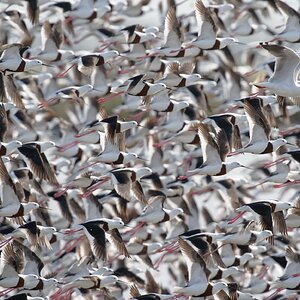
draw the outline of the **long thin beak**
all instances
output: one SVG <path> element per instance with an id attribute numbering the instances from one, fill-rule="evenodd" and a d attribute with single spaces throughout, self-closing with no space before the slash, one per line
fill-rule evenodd
<path id="1" fill-rule="evenodd" d="M 55 66 L 54 65 L 50 65 L 43 63 L 41 64 L 44 66 L 55 68 Z"/>
<path id="2" fill-rule="evenodd" d="M 139 159 L 147 162 L 148 160 L 139 156 L 136 157 Z"/>
<path id="3" fill-rule="evenodd" d="M 253 168 L 242 165 L 241 166 L 241 167 L 251 170 L 253 170 Z"/>
<path id="4" fill-rule="evenodd" d="M 287 141 L 287 145 L 293 146 L 298 148 L 298 146 L 292 143 L 288 142 Z"/>
<path id="5" fill-rule="evenodd" d="M 124 225 L 124 226 L 129 228 L 133 228 L 135 227 L 125 224 Z"/>
<path id="6" fill-rule="evenodd" d="M 129 286 L 133 284 L 129 282 L 128 282 L 118 279 L 118 283 L 119 282 L 123 283 Z"/>

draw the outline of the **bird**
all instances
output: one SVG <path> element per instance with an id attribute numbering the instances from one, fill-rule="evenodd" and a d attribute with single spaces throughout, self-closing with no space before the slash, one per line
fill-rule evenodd
<path id="1" fill-rule="evenodd" d="M 231 224 L 248 211 L 254 214 L 258 214 L 260 217 L 260 223 L 263 230 L 269 230 L 273 233 L 273 223 L 277 225 L 278 231 L 282 234 L 287 234 L 287 230 L 285 222 L 283 212 L 281 211 L 291 208 L 291 204 L 287 202 L 263 201 L 254 202 L 244 205 L 236 210 L 240 213 L 235 217 L 228 223 Z M 273 242 L 272 238 L 269 240 Z"/>
<path id="2" fill-rule="evenodd" d="M 300 57 L 295 51 L 290 48 L 283 46 L 271 44 L 261 44 L 260 46 L 266 50 L 276 58 L 275 64 L 275 68 L 274 72 L 271 77 L 267 82 L 262 82 L 254 83 L 255 86 L 259 88 L 267 89 L 271 91 L 280 97 L 279 101 L 283 101 L 285 97 L 289 97 L 294 104 L 299 105 L 299 92 L 300 88 L 299 84 L 297 80 L 298 70 L 298 66 L 300 61 Z"/>
<path id="3" fill-rule="evenodd" d="M 223 289 L 226 289 L 227 287 L 226 283 L 220 282 L 213 284 L 208 281 L 207 275 L 209 271 L 206 269 L 206 265 L 201 257 L 187 242 L 182 239 L 179 239 L 179 243 L 180 249 L 184 257 L 188 267 L 189 279 L 188 284 L 184 287 L 175 287 L 174 292 L 189 296 L 203 296 L 211 294 L 212 295 Z"/>
<path id="4" fill-rule="evenodd" d="M 203 164 L 197 169 L 189 171 L 187 176 L 190 176 L 198 174 L 205 175 L 209 175 L 214 176 L 223 175 L 235 168 L 240 167 L 244 167 L 237 162 L 227 163 L 223 162 L 227 154 L 226 148 L 220 148 L 217 143 L 209 133 L 208 128 L 206 124 L 200 123 L 198 126 L 198 133 L 200 138 L 201 148 L 203 152 Z M 223 136 L 219 135 L 218 143 L 222 143 L 222 137 Z M 185 177 L 181 177 L 182 179 Z"/>
<path id="5" fill-rule="evenodd" d="M 54 185 L 58 185 L 58 180 L 57 182 L 56 176 L 47 158 L 42 149 L 43 146 L 41 144 L 32 142 L 34 143 L 25 143 L 21 145 L 23 146 L 18 147 L 18 151 L 25 157 L 33 173 L 41 179 L 47 180 L 49 182 Z M 53 146 L 53 142 L 52 145 L 50 142 L 50 146 Z"/>
<path id="6" fill-rule="evenodd" d="M 0 170 L 1 178 L 0 176 L 1 183 L 0 198 L 1 200 L 0 215 L 4 217 L 15 218 L 23 217 L 24 216 L 34 209 L 39 208 L 39 204 L 35 202 L 23 203 L 20 200 L 20 195 L 18 194 L 16 186 L 12 180 L 6 168 L 1 157 L 0 162 Z"/>
<path id="7" fill-rule="evenodd" d="M 299 15 L 296 4 L 280 0 L 215 3 L 209 1 L 195 0 L 190 12 L 186 0 L 178 1 L 72 1 L 2 0 L 0 11 L 0 245 L 0 298 L 38 300 L 47 299 L 56 300 L 73 298 L 178 300 L 194 298 L 237 299 L 299 299 L 299 214 L 300 150 L 298 70 Z M 261 43 L 255 39 L 258 32 Z"/>
<path id="8" fill-rule="evenodd" d="M 8 44 L 1 46 L 0 51 L 2 53 L 0 57 L 0 71 L 4 73 L 2 74 L 7 74 L 11 73 L 28 71 L 28 70 L 42 66 L 48 66 L 41 61 L 36 59 L 31 60 L 25 59 L 21 57 L 20 52 L 24 45 L 15 43 L 13 44 Z"/>
<path id="9" fill-rule="evenodd" d="M 67 235 L 83 229 L 90 243 L 93 252 L 96 257 L 103 260 L 107 260 L 106 239 L 106 233 L 108 233 L 110 237 L 111 241 L 117 248 L 125 257 L 129 257 L 129 255 L 121 236 L 117 228 L 124 228 L 124 223 L 120 220 L 112 220 L 101 218 L 102 219 L 91 220 L 80 224 L 76 227 L 72 229 L 64 231 Z"/>
<path id="10" fill-rule="evenodd" d="M 280 138 L 274 140 L 270 140 L 271 128 L 269 123 L 263 111 L 262 110 L 261 99 L 257 98 L 255 99 L 244 99 L 243 103 L 245 112 L 249 126 L 249 131 L 250 139 L 247 145 L 241 148 L 230 154 L 231 155 L 242 153 L 263 154 L 268 153 L 272 153 L 280 147 L 284 145 L 288 144 L 287 140 Z"/>

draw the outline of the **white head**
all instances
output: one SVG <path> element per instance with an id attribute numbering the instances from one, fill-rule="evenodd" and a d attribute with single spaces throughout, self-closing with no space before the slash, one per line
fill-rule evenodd
<path id="1" fill-rule="evenodd" d="M 47 278 L 43 279 L 43 280 L 47 285 L 48 286 L 56 286 L 58 284 L 58 280 L 57 280 L 53 278 L 45 279 Z"/>
<path id="2" fill-rule="evenodd" d="M 261 231 L 258 235 L 257 233 L 257 238 L 256 243 L 257 243 L 267 238 L 272 236 L 274 234 L 269 230 L 263 230 L 265 231 Z"/>
<path id="3" fill-rule="evenodd" d="M 223 271 L 224 275 L 223 278 L 225 278 L 231 275 L 238 274 L 240 272 L 238 268 L 233 266 L 234 267 L 230 267 L 226 269 Z"/>
<path id="4" fill-rule="evenodd" d="M 287 144 L 288 143 L 286 139 L 283 138 L 279 138 L 273 141 L 271 141 L 271 142 L 273 146 L 273 151 L 275 151 L 280 147 Z"/>
<path id="5" fill-rule="evenodd" d="M 9 151 L 13 151 L 14 149 L 18 149 L 17 148 L 22 146 L 22 142 L 18 141 L 19 140 L 16 140 L 12 141 L 8 143 L 7 143 L 6 147 L 8 151 L 9 153 Z"/>
<path id="6" fill-rule="evenodd" d="M 118 281 L 118 277 L 114 275 L 107 275 L 109 276 L 105 276 L 101 277 L 101 283 L 100 287 L 103 287 L 110 284 L 114 284 Z"/>
<path id="7" fill-rule="evenodd" d="M 104 52 L 106 53 L 101 53 L 101 55 L 103 58 L 105 62 L 110 59 L 115 57 L 119 56 L 119 52 L 115 50 L 111 50 L 113 51 Z"/>
<path id="8" fill-rule="evenodd" d="M 216 294 L 217 293 L 221 290 L 227 289 L 228 287 L 226 283 L 222 282 L 218 282 L 214 284 L 212 290 L 212 294 Z"/>
<path id="9" fill-rule="evenodd" d="M 193 84 L 201 80 L 201 75 L 197 74 L 191 74 L 187 76 L 186 79 L 186 86 Z"/>
<path id="10" fill-rule="evenodd" d="M 113 219 L 108 221 L 109 228 L 112 229 L 116 228 L 119 229 L 124 228 L 124 222 L 119 218 L 115 218 Z"/>
<path id="11" fill-rule="evenodd" d="M 166 89 L 166 85 L 162 83 L 156 83 L 154 84 L 150 84 L 151 93 L 153 94 L 156 93 L 160 92 Z"/>
<path id="12" fill-rule="evenodd" d="M 174 111 L 178 111 L 183 109 L 189 106 L 189 103 L 186 101 L 181 101 L 177 103 L 176 108 Z"/>
<path id="13" fill-rule="evenodd" d="M 240 264 L 243 265 L 247 263 L 249 261 L 254 258 L 254 255 L 251 253 L 248 252 L 244 254 L 240 257 Z"/>
<path id="14" fill-rule="evenodd" d="M 93 90 L 93 86 L 91 84 L 88 84 L 84 85 L 78 88 L 80 95 L 81 96 L 83 96 L 92 90 Z"/>
<path id="15" fill-rule="evenodd" d="M 49 234 L 53 234 L 54 233 L 57 231 L 55 227 L 45 227 L 45 233 Z"/>
<path id="16" fill-rule="evenodd" d="M 237 39 L 229 37 L 228 37 L 221 39 L 220 49 L 222 49 L 229 45 L 233 43 L 237 43 L 238 41 Z"/>
<path id="17" fill-rule="evenodd" d="M 226 164 L 227 169 L 227 173 L 228 172 L 236 168 L 240 167 L 244 167 L 244 166 L 237 162 L 231 162 Z"/>
<path id="18" fill-rule="evenodd" d="M 142 178 L 142 177 L 151 175 L 152 174 L 152 170 L 150 168 L 146 167 L 141 167 L 143 168 L 138 168 L 140 169 L 136 170 L 136 174 L 138 178 Z"/>
<path id="19" fill-rule="evenodd" d="M 41 146 L 41 151 L 43 152 L 47 150 L 48 149 L 53 148 L 51 147 L 56 147 L 56 144 L 52 141 L 46 141 L 42 143 Z"/>
<path id="20" fill-rule="evenodd" d="M 25 204 L 27 205 L 24 207 L 24 210 L 25 212 L 30 211 L 34 209 L 36 209 L 40 207 L 38 203 L 34 202 L 30 202 Z"/>
<path id="21" fill-rule="evenodd" d="M 237 212 L 253 212 L 253 211 L 248 205 L 244 205 L 236 209 Z"/>
<path id="22" fill-rule="evenodd" d="M 31 59 L 33 60 L 26 60 L 25 70 L 26 70 L 42 66 L 43 65 L 44 65 L 42 61 L 35 59 Z"/>

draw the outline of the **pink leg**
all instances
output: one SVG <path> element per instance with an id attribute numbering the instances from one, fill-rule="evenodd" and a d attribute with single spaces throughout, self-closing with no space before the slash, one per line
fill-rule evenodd
<path id="1" fill-rule="evenodd" d="M 295 180 L 293 181 L 288 181 L 285 183 L 281 184 L 277 184 L 273 185 L 273 188 L 281 188 L 287 186 L 300 184 L 300 180 Z"/>
<path id="2" fill-rule="evenodd" d="M 136 226 L 131 229 L 127 231 L 126 230 L 126 234 L 133 235 L 135 234 L 142 229 L 145 224 L 145 222 L 139 222 Z"/>
<path id="3" fill-rule="evenodd" d="M 284 158 L 286 157 L 282 158 L 276 160 L 272 162 L 266 163 L 264 164 L 264 168 L 268 168 L 276 165 L 280 163 L 286 161 L 284 160 L 288 160 L 288 158 Z"/>
<path id="4" fill-rule="evenodd" d="M 235 222 L 245 214 L 245 212 L 241 212 L 238 214 L 233 218 L 228 221 L 228 224 L 233 224 Z"/>
<path id="5" fill-rule="evenodd" d="M 113 45 L 117 42 L 109 42 L 107 43 L 103 43 L 104 46 L 98 50 L 100 51 L 98 52 L 102 52 L 103 51 L 112 45 Z"/>
<path id="6" fill-rule="evenodd" d="M 123 75 L 123 74 L 127 74 L 131 72 L 136 70 L 136 67 L 132 67 L 126 70 L 122 70 L 118 71 L 118 74 Z"/>
<path id="7" fill-rule="evenodd" d="M 235 156 L 241 154 L 243 154 L 243 152 L 230 152 L 230 154 L 229 152 L 227 156 L 230 157 Z"/>
<path id="8" fill-rule="evenodd" d="M 64 188 L 63 190 L 59 191 L 54 194 L 54 198 L 58 198 L 62 196 L 64 194 L 69 190 L 69 187 Z"/>
<path id="9" fill-rule="evenodd" d="M 0 248 L 1 248 L 8 244 L 13 238 L 14 237 L 10 237 L 10 238 L 0 241 Z"/>
<path id="10" fill-rule="evenodd" d="M 278 288 L 276 291 L 266 298 L 263 300 L 271 300 L 272 299 L 284 289 L 282 288 Z"/>
<path id="11" fill-rule="evenodd" d="M 109 180 L 110 180 L 110 178 L 106 178 L 90 187 L 86 192 L 80 195 L 80 198 L 85 198 L 91 195 L 92 193 L 98 189 L 100 185 L 101 185 Z"/>
<path id="12" fill-rule="evenodd" d="M 43 108 L 48 106 L 53 102 L 56 100 L 58 100 L 58 98 L 56 97 L 54 97 L 48 100 L 44 100 L 41 102 L 42 103 L 38 105 L 39 108 Z"/>
<path id="13" fill-rule="evenodd" d="M 62 146 L 59 146 L 58 152 L 63 152 L 68 150 L 73 147 L 79 143 L 79 141 L 75 141 L 71 142 Z"/>
<path id="14" fill-rule="evenodd" d="M 71 66 L 64 71 L 56 75 L 56 78 L 61 78 L 65 77 L 68 72 L 75 66 L 76 66 L 76 64 L 72 64 Z"/>
<path id="15" fill-rule="evenodd" d="M 146 113 L 148 111 L 141 111 L 141 112 L 131 115 L 129 115 L 129 118 L 134 121 L 140 122 L 143 117 Z"/>
<path id="16" fill-rule="evenodd" d="M 258 273 L 257 278 L 262 279 L 264 278 L 267 273 L 269 269 L 269 267 L 268 266 L 264 266 L 263 270 L 259 275 Z"/>
<path id="17" fill-rule="evenodd" d="M 90 134 L 94 132 L 96 132 L 96 130 L 89 130 L 80 134 L 75 134 L 74 137 L 77 138 L 85 136 Z"/>
<path id="18" fill-rule="evenodd" d="M 84 236 L 81 236 L 78 238 L 70 244 L 68 243 L 66 243 L 66 244 L 62 249 L 58 251 L 55 255 L 58 257 L 65 252 L 69 253 L 70 252 L 83 240 Z"/>
<path id="19" fill-rule="evenodd" d="M 100 98 L 96 101 L 99 103 L 104 103 L 118 96 L 119 95 L 123 94 L 125 92 L 118 92 L 116 93 L 115 93 L 103 98 Z"/>
<path id="20" fill-rule="evenodd" d="M 95 161 L 97 162 L 94 162 L 85 166 L 80 167 L 79 170 L 80 171 L 84 170 L 85 169 L 95 165 L 96 164 L 100 162 Z"/>
<path id="21" fill-rule="evenodd" d="M 153 144 L 153 147 L 158 148 L 160 148 L 168 143 L 170 141 L 163 141 Z"/>
<path id="22" fill-rule="evenodd" d="M 7 295 L 7 294 L 16 289 L 17 288 L 8 288 L 0 292 L 0 297 Z"/>
<path id="23" fill-rule="evenodd" d="M 159 267 L 163 260 L 166 255 L 174 252 L 180 248 L 178 247 L 180 246 L 176 245 L 172 248 L 170 248 L 165 250 L 166 252 L 162 254 L 160 258 L 158 258 L 158 259 L 154 264 L 153 266 L 155 270 L 156 269 L 159 268 Z"/>

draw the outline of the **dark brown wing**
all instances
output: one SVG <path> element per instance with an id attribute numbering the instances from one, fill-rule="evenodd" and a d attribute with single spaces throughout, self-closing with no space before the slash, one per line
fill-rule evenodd
<path id="1" fill-rule="evenodd" d="M 243 147 L 242 144 L 241 140 L 240 131 L 238 125 L 234 125 L 233 143 L 233 147 L 235 150 L 240 149 Z"/>
<path id="2" fill-rule="evenodd" d="M 277 211 L 279 212 L 274 212 L 272 215 L 274 222 L 274 224 L 277 229 L 281 234 L 286 235 L 287 235 L 287 229 L 284 216 L 283 211 Z"/>
<path id="3" fill-rule="evenodd" d="M 132 298 L 136 298 L 140 296 L 141 296 L 141 295 L 136 285 L 134 284 L 130 287 L 130 291 L 129 294 L 130 292 L 130 297 Z"/>
<path id="4" fill-rule="evenodd" d="M 148 203 L 147 199 L 146 199 L 144 194 L 143 189 L 139 181 L 133 181 L 131 187 L 133 195 L 137 198 L 138 201 L 142 202 L 142 203 L 147 205 Z"/>
<path id="5" fill-rule="evenodd" d="M 73 221 L 73 217 L 70 210 L 67 200 L 66 195 L 62 195 L 59 197 L 54 197 L 54 195 L 56 192 L 57 191 L 53 191 L 46 194 L 51 197 L 58 202 L 59 207 L 62 214 L 65 219 L 70 223 L 74 222 Z"/>
<path id="6" fill-rule="evenodd" d="M 72 199 L 69 199 L 70 208 L 73 213 L 82 221 L 86 220 L 86 217 L 84 209 L 78 204 L 74 198 L 70 198 Z"/>
<path id="7" fill-rule="evenodd" d="M 244 108 L 249 124 L 252 123 L 262 127 L 268 139 L 270 139 L 271 127 L 267 119 L 262 110 L 259 97 L 254 99 L 244 99 Z"/>
<path id="8" fill-rule="evenodd" d="M 224 162 L 229 152 L 231 152 L 231 147 L 226 134 L 225 130 L 222 129 L 217 133 L 216 138 L 216 142 L 218 145 L 220 151 L 219 151 L 221 159 Z"/>
<path id="9" fill-rule="evenodd" d="M 125 244 L 120 234 L 119 230 L 115 228 L 109 231 L 111 240 L 114 245 L 120 253 L 124 255 L 126 257 L 130 257 L 130 256 L 125 246 Z"/>
<path id="10" fill-rule="evenodd" d="M 44 165 L 43 160 L 39 151 L 35 146 L 31 145 L 24 145 L 18 148 L 18 149 L 20 153 L 24 155 L 27 159 L 30 168 L 33 173 L 41 179 L 48 180 L 48 175 L 46 170 L 45 169 Z"/>
<path id="11" fill-rule="evenodd" d="M 90 224 L 87 226 L 86 224 L 85 227 L 90 235 L 92 236 L 92 240 L 91 245 L 92 250 L 95 256 L 105 261 L 106 261 L 107 257 L 106 240 L 105 231 L 97 225 Z M 89 240 L 91 240 L 90 238 L 89 238 L 88 236 Z"/>
<path id="12" fill-rule="evenodd" d="M 49 162 L 45 154 L 43 153 L 41 153 L 41 157 L 43 161 L 44 168 L 47 175 L 48 182 L 54 185 L 59 185 L 54 171 L 51 167 Z"/>
<path id="13" fill-rule="evenodd" d="M 218 246 L 216 244 L 212 243 L 210 245 L 210 252 L 212 256 L 213 260 L 218 266 L 222 268 L 226 268 L 227 267 L 224 263 L 218 251 Z"/>
<path id="14" fill-rule="evenodd" d="M 270 230 L 273 234 L 273 223 L 271 213 L 271 209 L 269 206 L 270 210 L 268 212 L 262 215 L 260 215 L 260 221 L 261 229 L 264 230 Z M 273 235 L 268 238 L 268 240 L 272 245 L 274 242 L 274 237 Z"/>
<path id="15" fill-rule="evenodd" d="M 153 276 L 149 270 L 148 269 L 145 273 L 147 282 L 145 287 L 148 294 L 149 293 L 161 293 L 161 289 L 160 286 L 155 280 Z"/>
<path id="16" fill-rule="evenodd" d="M 3 142 L 8 128 L 8 120 L 5 108 L 3 104 L 1 104 L 0 107 L 0 142 Z"/>
<path id="17" fill-rule="evenodd" d="M 11 100 L 11 102 L 21 109 L 25 109 L 25 107 L 23 103 L 22 98 L 16 85 L 14 81 L 13 75 L 6 75 L 8 76 L 4 76 L 4 78 L 5 90 L 7 95 Z"/>
<path id="18" fill-rule="evenodd" d="M 38 22 L 39 18 L 39 13 L 38 0 L 25 0 L 27 3 L 26 10 L 27 8 L 27 13 L 28 17 L 32 24 L 36 24 Z"/>

